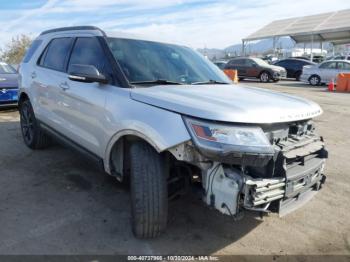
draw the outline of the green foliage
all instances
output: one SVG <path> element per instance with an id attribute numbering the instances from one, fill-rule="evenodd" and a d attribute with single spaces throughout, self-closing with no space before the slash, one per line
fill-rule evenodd
<path id="1" fill-rule="evenodd" d="M 12 38 L 12 40 L 8 43 L 6 45 L 4 49 L 0 50 L 0 60 L 10 64 L 19 64 L 32 42 L 32 40 L 29 36 L 22 34 Z"/>

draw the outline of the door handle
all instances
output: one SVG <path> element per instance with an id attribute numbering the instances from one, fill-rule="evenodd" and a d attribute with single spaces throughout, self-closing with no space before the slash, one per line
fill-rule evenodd
<path id="1" fill-rule="evenodd" d="M 64 83 L 59 84 L 59 86 L 62 90 L 66 90 L 69 89 L 69 84 L 68 86 L 67 82 L 62 82 Z"/>
<path id="2" fill-rule="evenodd" d="M 35 71 L 34 70 L 31 74 L 31 76 L 33 79 L 37 77 L 35 76 L 37 76 Z"/>

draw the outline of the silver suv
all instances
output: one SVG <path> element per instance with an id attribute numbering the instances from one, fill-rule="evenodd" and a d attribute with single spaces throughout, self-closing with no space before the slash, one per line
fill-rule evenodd
<path id="1" fill-rule="evenodd" d="M 327 155 L 322 138 L 316 134 L 312 119 L 323 112 L 318 105 L 308 100 L 257 88 L 235 85 L 212 63 L 188 47 L 150 40 L 122 34 L 108 34 L 95 27 L 86 26 L 82 27 L 59 28 L 43 32 L 33 43 L 20 66 L 19 90 L 19 104 L 21 128 L 25 144 L 32 149 L 41 149 L 49 146 L 52 138 L 56 138 L 80 151 L 99 164 L 103 170 L 120 181 L 130 181 L 131 193 L 132 227 L 136 237 L 155 237 L 165 230 L 167 222 L 168 200 L 182 194 L 197 185 L 205 203 L 225 214 L 237 218 L 246 210 L 265 212 L 275 211 L 283 215 L 294 209 L 320 189 L 325 179 L 323 171 Z"/>

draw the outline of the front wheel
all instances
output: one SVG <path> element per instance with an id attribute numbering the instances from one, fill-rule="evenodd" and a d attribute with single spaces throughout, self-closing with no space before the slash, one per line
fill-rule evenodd
<path id="1" fill-rule="evenodd" d="M 42 149 L 48 147 L 50 144 L 50 138 L 44 133 L 35 117 L 35 115 L 31 104 L 28 99 L 20 102 L 19 106 L 20 118 L 20 122 L 23 139 L 25 143 L 29 148 L 34 149 Z"/>
<path id="2" fill-rule="evenodd" d="M 317 75 L 312 75 L 309 79 L 309 84 L 313 86 L 317 86 L 319 85 L 321 80 L 319 76 Z"/>
<path id="3" fill-rule="evenodd" d="M 129 151 L 130 161 L 131 210 L 132 212 L 132 228 L 135 236 L 141 238 L 153 238 L 158 236 L 166 229 L 168 210 L 168 200 L 167 179 L 163 157 L 155 151 L 155 149 L 145 142 L 138 141 L 131 144 Z"/>
<path id="4" fill-rule="evenodd" d="M 265 71 L 264 73 L 263 71 L 260 75 L 260 81 L 264 83 L 268 83 L 270 81 L 271 77 L 269 73 Z"/>

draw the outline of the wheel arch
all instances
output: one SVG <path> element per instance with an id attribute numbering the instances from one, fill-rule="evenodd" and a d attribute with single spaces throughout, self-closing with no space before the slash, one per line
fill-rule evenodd
<path id="1" fill-rule="evenodd" d="M 260 79 L 260 77 L 264 72 L 268 73 L 270 77 L 272 76 L 271 72 L 267 69 L 262 69 L 259 74 L 258 76 Z"/>
<path id="2" fill-rule="evenodd" d="M 162 138 L 159 134 L 152 137 L 141 132 L 136 130 L 127 129 L 118 132 L 111 138 L 106 150 L 104 160 L 104 165 L 105 171 L 109 174 L 118 176 L 122 175 L 123 170 L 125 150 L 127 143 L 138 140 L 139 141 L 144 141 L 152 147 L 159 153 L 166 151 L 170 147 L 162 142 Z"/>
<path id="3" fill-rule="evenodd" d="M 18 104 L 19 104 L 24 101 L 26 100 L 30 100 L 29 95 L 27 93 L 23 92 L 21 92 L 18 99 Z"/>

